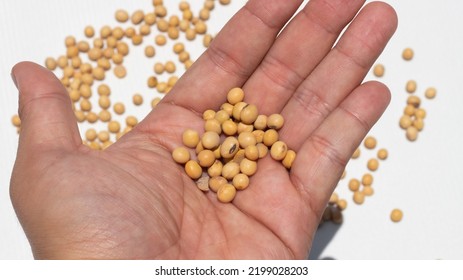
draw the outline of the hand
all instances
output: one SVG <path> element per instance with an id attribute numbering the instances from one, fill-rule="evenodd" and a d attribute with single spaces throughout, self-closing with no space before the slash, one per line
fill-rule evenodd
<path id="1" fill-rule="evenodd" d="M 301 4 L 303 0 L 250 0 L 229 22 L 207 50 L 154 110 L 128 134 L 104 151 L 94 151 L 82 144 L 67 92 L 54 75 L 40 66 L 25 61 L 13 67 L 12 74 L 19 91 L 19 112 L 22 122 L 18 153 L 11 181 L 11 196 L 15 209 L 32 247 L 34 258 L 180 259 L 273 259 L 306 258 L 322 212 L 350 156 L 385 109 L 391 95 L 385 85 L 375 82 L 362 83 L 367 72 L 381 52 L 397 26 L 396 13 L 385 3 L 371 3 L 363 8 L 333 48 L 340 33 L 364 4 L 363 0 L 311 0 L 278 36 L 279 32 Z M 241 85 L 246 93 L 246 101 L 257 105 L 262 114 L 280 112 L 287 119 L 280 136 L 298 155 L 290 172 L 269 157 L 262 159 L 248 189 L 239 193 L 232 203 L 225 204 L 218 202 L 214 193 L 202 193 L 171 158 L 171 151 L 181 144 L 181 134 L 187 127 L 202 131 L 202 111 L 219 107 L 226 99 L 227 90 Z"/>

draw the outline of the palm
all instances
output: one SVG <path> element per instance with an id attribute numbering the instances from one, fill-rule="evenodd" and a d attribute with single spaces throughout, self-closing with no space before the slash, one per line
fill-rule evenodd
<path id="1" fill-rule="evenodd" d="M 33 145 L 28 138 L 27 115 L 21 116 L 25 123 L 11 186 L 13 202 L 37 257 L 106 258 L 302 258 L 306 256 L 325 204 L 352 152 L 379 116 L 387 103 L 387 90 L 379 84 L 358 85 L 395 28 L 395 24 L 383 24 L 395 16 L 381 4 L 373 5 L 360 14 L 335 51 L 328 51 L 336 36 L 327 32 L 324 43 L 310 41 L 301 44 L 301 50 L 322 45 L 318 55 L 308 54 L 290 54 L 280 51 L 301 35 L 290 33 L 306 20 L 307 15 L 297 16 L 276 42 L 272 39 L 297 6 L 297 2 L 274 1 L 274 29 L 263 13 L 259 24 L 255 21 L 260 1 L 254 0 L 236 16 L 216 39 L 211 47 L 149 116 L 133 130 L 104 152 L 94 152 L 81 145 L 79 134 L 63 126 L 59 134 L 69 140 L 62 147 L 54 148 L 46 144 L 53 141 L 47 134 Z M 171 158 L 171 150 L 181 144 L 180 135 L 185 128 L 202 129 L 201 111 L 218 108 L 225 100 L 225 92 L 235 85 L 244 85 L 248 102 L 256 104 L 264 114 L 281 112 L 287 120 L 280 136 L 299 154 L 290 173 L 284 167 L 267 157 L 259 161 L 258 171 L 251 179 L 251 185 L 246 191 L 240 192 L 231 204 L 219 203 L 214 194 L 201 192 Z M 255 29 L 247 32 L 261 34 L 261 38 L 246 55 L 236 42 L 245 43 L 253 34 L 230 36 L 236 27 L 254 23 Z M 371 49 L 364 53 L 351 49 L 360 34 L 373 26 L 386 35 L 380 38 L 362 38 Z M 39 84 L 46 84 L 43 80 L 33 82 L 22 86 L 17 80 L 21 94 L 20 104 L 27 104 Z M 338 33 L 363 3 L 359 0 L 348 9 L 338 7 L 344 16 L 336 20 Z M 354 72 L 339 72 L 338 83 L 326 75 L 344 67 Z M 322 9 L 323 1 L 313 0 L 307 9 Z M 65 120 L 73 113 L 62 109 L 62 98 L 56 98 Z M 40 70 L 45 77 L 48 73 L 31 65 L 18 67 L 27 68 L 36 75 Z M 41 161 L 31 161 L 24 155 L 28 153 L 39 156 Z M 44 93 L 57 91 L 49 77 L 51 88 Z M 371 18 L 384 18 L 371 25 Z M 328 96 L 321 97 L 319 92 L 328 92 Z M 208 98 L 198 98 L 198 91 Z M 268 65 L 281 66 L 271 70 Z M 301 59 L 310 63 L 301 65 Z"/>

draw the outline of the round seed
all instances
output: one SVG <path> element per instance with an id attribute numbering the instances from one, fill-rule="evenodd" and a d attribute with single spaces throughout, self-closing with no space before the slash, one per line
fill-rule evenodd
<path id="1" fill-rule="evenodd" d="M 126 69 L 123 65 L 117 65 L 114 69 L 114 73 L 116 77 L 120 78 L 124 78 L 126 75 L 127 74 Z"/>
<path id="2" fill-rule="evenodd" d="M 190 159 L 190 154 L 187 148 L 183 147 L 178 147 L 174 149 L 172 153 L 172 158 L 173 156 L 174 161 L 180 164 L 184 164 L 188 162 Z"/>
<path id="3" fill-rule="evenodd" d="M 120 130 L 120 126 L 119 122 L 115 121 L 110 121 L 108 124 L 108 131 L 112 133 L 118 133 Z"/>
<path id="4" fill-rule="evenodd" d="M 225 121 L 224 121 L 221 126 L 221 128 L 224 134 L 228 136 L 231 136 L 236 134 L 237 132 L 237 124 L 231 120 L 230 119 Z"/>
<path id="5" fill-rule="evenodd" d="M 233 186 L 238 190 L 242 190 L 246 189 L 249 185 L 249 178 L 246 174 L 240 173 L 233 178 L 232 183 L 233 181 Z"/>
<path id="6" fill-rule="evenodd" d="M 253 124 L 254 122 L 257 118 L 258 114 L 258 110 L 256 106 L 252 104 L 249 104 L 244 107 L 243 108 L 240 114 L 240 119 L 242 123 L 249 125 Z"/>
<path id="7" fill-rule="evenodd" d="M 376 77 L 383 77 L 385 72 L 385 68 L 384 65 L 380 64 L 377 64 L 374 66 L 373 73 Z"/>
<path id="8" fill-rule="evenodd" d="M 110 100 L 107 95 L 102 95 L 101 97 L 100 95 L 99 102 L 98 100 L 99 106 L 103 109 L 108 109 L 110 106 Z"/>
<path id="9" fill-rule="evenodd" d="M 217 192 L 219 188 L 223 185 L 227 184 L 228 183 L 227 179 L 224 178 L 220 176 L 214 176 L 216 177 L 211 177 L 209 180 L 209 187 L 213 192 Z"/>
<path id="10" fill-rule="evenodd" d="M 369 136 L 365 138 L 364 142 L 364 146 L 368 149 L 374 149 L 376 146 L 377 142 L 375 138 L 371 136 Z"/>
<path id="11" fill-rule="evenodd" d="M 88 141 L 94 141 L 97 137 L 98 136 L 96 131 L 94 130 L 96 129 L 91 128 L 86 131 L 85 136 Z"/>
<path id="12" fill-rule="evenodd" d="M 96 113 L 92 112 L 88 112 L 86 116 L 87 121 L 90 123 L 95 123 L 98 119 L 98 115 Z"/>
<path id="13" fill-rule="evenodd" d="M 137 125 L 138 123 L 138 121 L 136 117 L 134 116 L 128 116 L 126 119 L 126 125 L 130 127 L 133 127 Z"/>
<path id="14" fill-rule="evenodd" d="M 371 186 L 373 182 L 373 176 L 371 174 L 367 173 L 362 176 L 362 185 L 365 186 Z"/>
<path id="15" fill-rule="evenodd" d="M 45 64 L 46 68 L 53 71 L 54 70 L 57 68 L 57 63 L 55 59 L 54 58 L 48 57 L 47 59 L 46 57 Z"/>
<path id="16" fill-rule="evenodd" d="M 197 162 L 193 160 L 189 160 L 185 165 L 185 171 L 190 178 L 194 180 L 199 179 L 202 175 L 202 169 L 200 165 Z"/>
<path id="17" fill-rule="evenodd" d="M 424 109 L 420 108 L 419 108 L 415 110 L 414 116 L 418 119 L 424 119 L 426 116 L 426 111 Z"/>
<path id="18" fill-rule="evenodd" d="M 236 189 L 233 185 L 229 184 L 225 184 L 220 186 L 217 192 L 217 197 L 220 202 L 225 203 L 231 202 L 234 199 L 236 195 Z"/>
<path id="19" fill-rule="evenodd" d="M 201 139 L 201 142 L 204 148 L 212 150 L 216 148 L 220 145 L 220 136 L 216 132 L 208 131 L 204 133 Z"/>
<path id="20" fill-rule="evenodd" d="M 165 70 L 165 68 L 163 64 L 161 63 L 156 63 L 154 66 L 154 72 L 159 75 L 160 75 L 161 73 L 162 75 Z"/>
<path id="21" fill-rule="evenodd" d="M 285 157 L 287 153 L 288 149 L 287 144 L 282 141 L 276 141 L 271 147 L 270 153 L 272 158 L 278 161 L 283 160 Z"/>
<path id="22" fill-rule="evenodd" d="M 348 186 L 350 190 L 356 192 L 354 191 L 358 191 L 360 187 L 360 181 L 354 178 L 350 180 Z"/>
<path id="23" fill-rule="evenodd" d="M 230 118 L 230 115 L 224 110 L 220 110 L 215 114 L 214 118 L 219 121 L 220 125 L 221 124 L 227 120 L 231 119 Z"/>
<path id="24" fill-rule="evenodd" d="M 222 172 L 222 177 L 223 177 L 228 180 L 232 180 L 234 176 L 235 176 L 240 173 L 240 165 L 237 163 L 233 161 L 231 161 L 223 165 Z"/>
<path id="25" fill-rule="evenodd" d="M 254 124 L 255 129 L 260 130 L 265 130 L 267 127 L 268 117 L 265 115 L 259 115 L 255 121 Z"/>
<path id="26" fill-rule="evenodd" d="M 292 166 L 294 161 L 295 161 L 296 155 L 295 151 L 291 150 L 288 150 L 285 157 L 282 162 L 283 166 L 284 166 L 288 169 L 291 169 Z"/>
<path id="27" fill-rule="evenodd" d="M 222 158 L 227 159 L 232 158 L 235 156 L 239 149 L 239 142 L 237 138 L 236 137 L 228 136 L 223 142 L 220 147 L 220 153 L 222 157 Z"/>
<path id="28" fill-rule="evenodd" d="M 234 88 L 230 90 L 227 95 L 227 100 L 230 104 L 234 105 L 244 100 L 244 91 L 240 88 Z"/>
<path id="29" fill-rule="evenodd" d="M 16 127 L 20 127 L 21 125 L 21 121 L 18 115 L 14 115 L 11 120 L 12 124 Z"/>
<path id="30" fill-rule="evenodd" d="M 406 48 L 405 50 L 404 48 L 402 55 L 403 59 L 408 61 L 412 59 L 414 55 L 414 53 L 412 49 L 410 48 Z"/>
<path id="31" fill-rule="evenodd" d="M 420 106 L 421 102 L 420 98 L 418 96 L 412 95 L 413 96 L 409 96 L 407 100 L 407 104 L 412 105 L 416 108 L 418 108 Z"/>
<path id="32" fill-rule="evenodd" d="M 269 116 L 267 120 L 267 126 L 271 129 L 279 130 L 284 124 L 284 119 L 282 115 L 280 114 L 273 114 Z"/>
<path id="33" fill-rule="evenodd" d="M 82 111 L 89 112 L 92 108 L 92 106 L 89 100 L 85 99 L 82 99 L 80 103 L 80 107 Z"/>
<path id="34" fill-rule="evenodd" d="M 175 54 L 179 54 L 183 52 L 185 49 L 184 44 L 182 43 L 177 43 L 173 46 L 173 50 Z"/>
<path id="35" fill-rule="evenodd" d="M 245 149 L 246 147 L 256 145 L 257 143 L 257 142 L 254 136 L 251 132 L 243 132 L 239 134 L 238 139 L 239 143 L 241 148 Z"/>
<path id="36" fill-rule="evenodd" d="M 89 26 L 85 27 L 84 31 L 84 35 L 88 38 L 92 38 L 94 36 L 95 32 L 93 27 L 92 26 Z"/>
<path id="37" fill-rule="evenodd" d="M 132 100 L 134 104 L 135 105 L 139 106 L 140 105 L 143 103 L 143 99 L 142 95 L 138 94 L 134 94 Z"/>
<path id="38" fill-rule="evenodd" d="M 250 145 L 245 148 L 245 157 L 250 160 L 255 161 L 259 159 L 259 152 L 257 146 L 253 145 Z"/>
<path id="39" fill-rule="evenodd" d="M 406 132 L 406 136 L 409 141 L 413 141 L 417 140 L 418 136 L 418 130 L 415 126 L 411 126 L 407 128 Z"/>
<path id="40" fill-rule="evenodd" d="M 436 97 L 437 91 L 435 88 L 431 87 L 429 88 L 427 88 L 425 92 L 425 97 L 429 99 L 432 99 Z"/>
<path id="41" fill-rule="evenodd" d="M 246 158 L 245 158 L 240 162 L 239 166 L 241 173 L 251 176 L 255 174 L 257 170 L 257 162 L 255 161 L 250 160 Z"/>
<path id="42" fill-rule="evenodd" d="M 400 120 L 399 123 L 399 124 L 402 129 L 406 129 L 410 127 L 412 124 L 412 119 L 407 115 L 403 115 Z"/>
<path id="43" fill-rule="evenodd" d="M 259 143 L 255 146 L 258 148 L 259 155 L 259 159 L 264 158 L 268 153 L 268 148 L 265 144 L 261 143 Z"/>
<path id="44" fill-rule="evenodd" d="M 98 138 L 100 142 L 104 143 L 110 140 L 110 136 L 109 132 L 105 131 L 100 131 L 98 134 Z"/>
<path id="45" fill-rule="evenodd" d="M 155 43 L 159 46 L 164 46 L 167 42 L 167 40 L 165 36 L 161 34 L 155 37 Z"/>
<path id="46" fill-rule="evenodd" d="M 123 103 L 119 102 L 118 102 L 114 104 L 113 109 L 116 114 L 121 115 L 125 112 L 125 107 Z"/>
<path id="47" fill-rule="evenodd" d="M 203 120 L 208 121 L 206 120 L 214 119 L 215 117 L 215 111 L 214 111 L 210 109 L 208 110 L 206 110 L 203 114 Z"/>
<path id="48" fill-rule="evenodd" d="M 127 21 L 128 21 L 129 17 L 129 15 L 127 11 L 120 9 L 121 10 L 117 10 L 115 14 L 115 17 L 117 21 L 123 23 Z"/>
<path id="49" fill-rule="evenodd" d="M 175 62 L 169 61 L 167 62 L 166 62 L 165 66 L 165 70 L 169 73 L 174 73 L 176 71 L 176 67 L 174 63 Z"/>
<path id="50" fill-rule="evenodd" d="M 184 145 L 190 148 L 195 148 L 200 142 L 200 138 L 198 132 L 191 129 L 188 129 L 184 131 L 182 135 L 182 140 Z"/>
<path id="51" fill-rule="evenodd" d="M 132 23 L 136 25 L 141 23 L 144 19 L 144 12 L 142 10 L 138 10 L 136 11 L 132 14 L 131 19 Z"/>
<path id="52" fill-rule="evenodd" d="M 146 46 L 145 49 L 145 55 L 148 57 L 154 57 L 156 53 L 155 48 L 152 46 Z"/>
<path id="53" fill-rule="evenodd" d="M 335 192 L 333 192 L 330 197 L 329 202 L 330 204 L 334 204 L 338 202 L 339 198 L 338 194 Z"/>
<path id="54" fill-rule="evenodd" d="M 399 209 L 394 209 L 391 211 L 390 218 L 393 222 L 400 222 L 402 220 L 403 216 L 403 212 Z"/>
<path id="55" fill-rule="evenodd" d="M 415 114 L 416 108 L 412 105 L 407 105 L 404 109 L 404 115 L 413 116 Z"/>
<path id="56" fill-rule="evenodd" d="M 263 141 L 264 133 L 266 133 L 262 130 L 255 130 L 253 131 L 252 132 L 252 133 L 256 139 L 257 144 L 258 143 L 262 143 Z"/>
<path id="57" fill-rule="evenodd" d="M 216 160 L 216 158 L 213 151 L 209 150 L 202 150 L 198 155 L 199 166 L 206 167 L 206 168 L 212 166 Z"/>
<path id="58" fill-rule="evenodd" d="M 243 159 L 245 159 L 245 150 L 243 149 L 242 149 L 238 150 L 238 151 L 233 158 L 233 161 L 239 164 L 240 164 Z"/>
<path id="59" fill-rule="evenodd" d="M 371 171 L 376 171 L 378 168 L 379 167 L 379 163 L 377 159 L 373 158 L 369 160 L 368 160 L 367 164 L 367 168 Z"/>
<path id="60" fill-rule="evenodd" d="M 252 125 L 247 125 L 241 122 L 239 122 L 237 126 L 237 133 L 240 134 L 246 132 L 252 133 L 254 128 L 254 126 Z"/>
<path id="61" fill-rule="evenodd" d="M 347 207 L 347 201 L 344 199 L 339 199 L 339 201 L 337 203 L 338 207 L 342 210 L 346 209 Z"/>
<path id="62" fill-rule="evenodd" d="M 418 131 L 422 131 L 424 127 L 424 123 L 423 119 L 419 118 L 418 118 L 414 120 L 413 121 L 412 126 L 416 128 Z"/>
<path id="63" fill-rule="evenodd" d="M 411 80 L 407 82 L 406 87 L 406 91 L 409 93 L 414 93 L 416 91 L 417 85 L 415 81 L 413 80 Z"/>
<path id="64" fill-rule="evenodd" d="M 99 114 L 99 118 L 102 122 L 106 122 L 110 121 L 112 117 L 111 118 L 111 114 L 110 112 L 106 110 L 101 110 Z"/>
<path id="65" fill-rule="evenodd" d="M 364 186 L 362 190 L 361 191 L 364 195 L 365 196 L 372 196 L 374 193 L 374 189 L 370 186 Z"/>
<path id="66" fill-rule="evenodd" d="M 353 200 L 355 203 L 360 205 L 364 203 L 365 197 L 365 196 L 362 192 L 358 191 L 355 191 L 353 195 Z"/>
<path id="67" fill-rule="evenodd" d="M 279 136 L 278 132 L 274 129 L 270 129 L 264 132 L 263 142 L 267 147 L 271 147 L 274 143 L 278 141 L 279 137 Z"/>
<path id="68" fill-rule="evenodd" d="M 218 134 L 220 134 L 222 133 L 222 129 L 221 125 L 219 121 L 215 119 L 211 119 L 206 121 L 204 126 L 205 130 L 206 131 L 210 131 L 214 132 Z"/>
<path id="69" fill-rule="evenodd" d="M 223 167 L 223 163 L 219 160 L 215 160 L 215 162 L 208 168 L 207 172 L 210 177 L 212 177 L 221 176 Z"/>
<path id="70" fill-rule="evenodd" d="M 388 151 L 385 149 L 380 149 L 379 151 L 378 149 L 377 156 L 380 160 L 384 160 L 387 159 L 388 155 Z"/>
<path id="71" fill-rule="evenodd" d="M 225 111 L 230 117 L 233 113 L 233 108 L 234 106 L 229 103 L 223 103 L 219 109 Z"/>

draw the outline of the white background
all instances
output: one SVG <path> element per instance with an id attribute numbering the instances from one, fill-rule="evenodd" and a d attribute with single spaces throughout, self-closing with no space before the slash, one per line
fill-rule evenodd
<path id="1" fill-rule="evenodd" d="M 348 200 L 348 207 L 344 212 L 344 223 L 340 226 L 325 224 L 319 230 L 311 253 L 311 258 L 359 259 L 463 259 L 463 220 L 460 216 L 463 212 L 463 168 L 460 162 L 463 157 L 461 145 L 463 130 L 461 123 L 463 58 L 461 51 L 463 47 L 463 2 L 455 0 L 440 1 L 418 0 L 387 0 L 399 14 L 399 29 L 378 61 L 386 65 L 386 75 L 380 80 L 389 86 L 393 95 L 391 104 L 383 117 L 370 133 L 378 139 L 378 145 L 389 150 L 390 156 L 374 174 L 375 195 L 367 199 L 364 205 L 358 206 L 353 203 L 347 187 L 347 179 L 360 176 L 366 171 L 366 160 L 375 153 L 363 149 L 361 158 L 350 162 L 347 168 L 347 178 L 340 182 L 338 189 L 340 196 Z M 113 14 L 119 7 L 132 11 L 139 9 L 148 10 L 152 8 L 150 0 L 114 0 L 108 1 L 78 0 L 22 0 L 8 1 L 0 1 L 0 207 L 0 259 L 32 259 L 30 248 L 15 215 L 9 197 L 9 182 L 17 147 L 17 136 L 15 128 L 11 124 L 11 116 L 17 112 L 17 93 L 10 78 L 10 69 L 17 61 L 28 60 L 42 63 L 47 56 L 57 57 L 65 52 L 64 39 L 67 35 L 73 35 L 78 39 L 83 39 L 83 30 L 86 25 L 93 25 L 97 30 L 104 25 L 116 25 Z M 117 97 L 129 105 L 132 93 L 141 92 L 146 100 L 142 108 L 128 108 L 129 112 L 139 115 L 146 114 L 150 108 L 149 101 L 154 95 L 145 85 L 154 61 L 176 60 L 171 51 L 170 45 L 163 50 L 158 48 L 158 55 L 150 61 L 143 59 L 143 47 L 132 48 L 126 63 L 128 71 L 127 79 L 117 80 L 110 76 L 105 81 L 117 90 Z M 398 124 L 407 96 L 404 89 L 406 83 L 410 78 L 418 82 L 417 96 L 423 97 L 424 90 L 431 85 L 437 88 L 439 94 L 435 100 L 423 100 L 423 106 L 428 112 L 424 130 L 415 143 L 408 142 Z M 246 0 L 232 0 L 232 4 L 226 7 L 217 6 L 208 25 L 214 34 Z M 389 212 L 396 207 L 404 211 L 404 220 L 396 224 L 389 220 Z M 401 59 L 401 52 L 406 46 L 415 49 L 415 58 L 408 63 Z M 199 39 L 187 47 L 196 58 L 203 49 Z M 177 13 L 179 0 L 165 0 L 170 14 Z M 190 0 L 195 10 L 202 5 L 203 0 Z M 371 74 L 366 79 L 374 79 Z"/>

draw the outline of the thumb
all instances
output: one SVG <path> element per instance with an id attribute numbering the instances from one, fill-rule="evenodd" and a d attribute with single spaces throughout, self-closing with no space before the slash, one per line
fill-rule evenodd
<path id="1" fill-rule="evenodd" d="M 15 84 L 19 91 L 19 114 L 21 121 L 21 129 L 19 143 L 20 151 L 24 149 L 27 155 L 29 152 L 60 149 L 69 150 L 76 149 L 82 142 L 78 129 L 76 120 L 72 108 L 70 99 L 66 89 L 59 80 L 53 73 L 39 65 L 31 62 L 22 62 L 15 65 L 12 70 L 12 77 Z"/>

